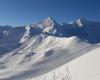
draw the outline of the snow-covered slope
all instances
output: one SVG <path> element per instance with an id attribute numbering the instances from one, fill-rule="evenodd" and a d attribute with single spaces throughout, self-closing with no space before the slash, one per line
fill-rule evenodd
<path id="1" fill-rule="evenodd" d="M 99 63 L 100 59 L 100 48 L 98 48 L 94 50 L 89 52 L 82 56 L 68 63 L 61 66 L 62 67 L 56 68 L 57 69 L 51 71 L 48 73 L 42 75 L 38 77 L 31 79 L 28 80 L 100 80 L 100 61 Z"/>
<path id="2" fill-rule="evenodd" d="M 100 33 L 99 31 L 100 23 L 96 22 L 92 22 L 81 19 L 70 24 L 65 23 L 62 25 L 58 24 L 55 20 L 50 17 L 49 17 L 45 19 L 36 24 L 29 25 L 21 27 L 17 27 L 13 28 L 8 26 L 6 27 L 0 27 L 0 71 L 0 80 L 26 80 L 31 79 L 36 80 L 36 79 L 40 80 L 44 80 L 46 79 L 42 79 L 44 75 L 47 76 L 50 74 L 50 76 L 53 75 L 52 72 L 58 72 L 62 70 L 62 72 L 65 71 L 61 69 L 66 69 L 66 67 L 64 68 L 60 66 L 69 64 L 73 65 L 74 61 L 81 65 L 80 59 L 78 57 L 82 56 L 84 54 L 92 54 L 92 51 L 94 54 L 96 50 L 100 50 L 99 49 L 100 36 L 99 38 Z M 51 80 L 51 78 L 49 78 L 45 80 Z M 64 77 L 65 77 L 67 73 L 66 73 Z M 86 64 L 89 63 L 88 61 Z M 84 60 L 84 59 L 85 58 L 81 59 Z M 61 80 L 60 77 L 59 80 Z M 88 79 L 89 78 L 85 79 L 88 80 Z M 68 67 L 67 70 L 68 72 Z"/>

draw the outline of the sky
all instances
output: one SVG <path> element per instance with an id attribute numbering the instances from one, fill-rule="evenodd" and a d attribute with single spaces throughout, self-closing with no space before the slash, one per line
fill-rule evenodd
<path id="1" fill-rule="evenodd" d="M 100 21 L 100 0 L 0 0 L 0 25 L 6 25 L 19 26 L 33 24 L 38 22 L 48 17 L 49 16 L 53 17 L 56 21 L 61 23 L 63 22 L 67 22 L 71 21 L 76 20 L 79 18 L 85 18 L 89 20 L 96 21 Z"/>

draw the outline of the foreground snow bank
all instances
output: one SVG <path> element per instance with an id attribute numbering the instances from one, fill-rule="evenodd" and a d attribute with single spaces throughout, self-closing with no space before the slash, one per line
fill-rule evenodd
<path id="1" fill-rule="evenodd" d="M 99 63 L 100 59 L 100 53 L 99 55 L 100 51 L 100 48 L 98 48 L 94 50 L 89 52 L 86 54 L 68 63 L 56 69 L 51 71 L 48 73 L 32 79 L 28 79 L 31 80 L 100 80 L 100 61 Z"/>

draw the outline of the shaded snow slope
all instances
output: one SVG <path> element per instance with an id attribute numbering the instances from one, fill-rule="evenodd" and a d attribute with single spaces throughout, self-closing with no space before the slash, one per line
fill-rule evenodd
<path id="1" fill-rule="evenodd" d="M 39 36 L 35 37 L 37 38 L 33 38 L 27 41 L 29 42 L 26 42 L 30 45 L 25 46 L 25 44 L 18 49 L 19 50 L 14 50 L 13 52 L 6 54 L 0 59 L 1 64 L 0 67 L 0 79 L 5 80 L 22 80 L 38 76 L 48 72 L 49 71 L 54 69 L 74 59 L 82 55 L 83 54 L 87 53 L 87 52 L 92 50 L 98 47 L 98 46 L 94 44 L 90 44 L 86 42 L 80 41 L 77 37 L 63 38 L 49 36 L 44 38 L 43 40 L 39 42 L 40 37 L 42 36 L 43 39 L 43 35 Z"/>
<path id="2" fill-rule="evenodd" d="M 31 78 L 28 80 L 100 80 L 100 61 L 99 63 L 100 59 L 100 53 L 99 55 L 100 51 L 100 48 L 98 48 L 94 50 L 89 52 L 82 56 L 68 63 L 63 65 L 64 66 L 59 66 L 61 67 L 54 69 L 56 70 L 53 70 L 48 73 L 32 79 Z"/>
<path id="3" fill-rule="evenodd" d="M 15 27 L 15 28 L 7 26 L 8 27 L 0 27 L 0 80 L 25 80 L 37 77 L 38 79 L 38 76 L 45 74 L 63 65 L 68 63 L 68 62 L 73 60 L 84 54 L 90 53 L 95 50 L 99 47 L 100 37 L 99 38 L 100 33 L 99 31 L 100 23 L 87 21 L 85 20 L 81 20 L 81 19 L 70 24 L 65 23 L 62 25 L 59 24 L 50 17 L 49 17 L 45 19 L 36 24 L 28 25 L 21 27 Z"/>

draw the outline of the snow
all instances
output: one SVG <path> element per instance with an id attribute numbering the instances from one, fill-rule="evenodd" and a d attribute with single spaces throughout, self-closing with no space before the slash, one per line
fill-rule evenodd
<path id="1" fill-rule="evenodd" d="M 25 41 L 27 41 L 25 40 L 29 38 L 30 30 L 30 26 L 25 26 L 25 28 L 26 32 L 25 32 L 23 37 L 21 38 L 20 43 L 23 43 Z"/>
<path id="2" fill-rule="evenodd" d="M 100 61 L 99 63 L 100 59 L 100 53 L 99 55 L 100 51 L 100 48 L 98 48 L 94 50 L 89 52 L 82 56 L 66 64 L 65 64 L 62 66 L 58 68 L 47 73 L 35 78 L 31 79 L 28 80 L 41 80 L 39 79 L 44 80 L 52 80 L 50 79 L 55 80 L 63 80 L 64 77 L 64 80 L 66 80 L 65 75 L 70 79 L 67 80 L 100 80 L 100 63 L 99 65 Z M 54 78 L 55 75 L 56 77 L 55 79 L 51 79 Z"/>
<path id="3" fill-rule="evenodd" d="M 0 29 L 0 39 L 1 37 L 0 44 L 0 53 L 1 51 L 0 60 L 0 80 L 61 80 L 65 79 L 70 80 L 92 80 L 97 79 L 95 80 L 100 80 L 99 73 L 100 75 L 99 68 L 100 67 L 99 60 L 99 56 L 100 50 L 99 45 L 100 47 L 99 37 L 99 32 L 97 29 L 99 25 L 98 25 L 96 29 L 95 29 L 97 33 L 94 34 L 90 26 L 89 27 L 85 26 L 86 30 L 82 27 L 80 31 L 79 25 L 80 26 L 84 26 L 81 20 L 77 21 L 78 25 L 74 25 L 74 23 L 61 25 L 57 23 L 50 17 L 49 17 L 36 24 L 32 25 L 7 29 L 6 28 Z M 6 33 L 10 33 L 9 34 L 5 36 L 1 34 L 3 33 L 4 35 L 6 30 Z M 89 34 L 87 39 L 87 35 L 84 34 L 88 32 Z M 94 24 L 94 22 L 92 26 L 96 25 Z"/>
<path id="4" fill-rule="evenodd" d="M 83 25 L 81 21 L 81 19 L 79 19 L 75 22 L 79 25 L 78 26 L 82 27 L 80 26 L 84 26 Z"/>
<path id="5" fill-rule="evenodd" d="M 8 53 L 12 55 L 7 55 L 7 54 L 4 56 L 5 58 L 2 57 L 0 62 L 2 62 L 1 66 L 0 75 L 0 79 L 5 80 L 14 80 L 19 79 L 17 80 L 22 80 L 35 77 L 41 75 L 50 71 L 60 66 L 65 64 L 66 63 L 83 54 L 98 47 L 98 46 L 93 44 L 89 44 L 85 42 L 81 41 L 79 43 L 79 39 L 77 37 L 63 38 L 49 36 L 43 39 L 43 41 L 39 42 L 38 41 L 40 37 L 44 37 L 41 35 L 34 38 L 28 40 L 27 44 L 29 44 L 28 46 L 24 47 L 24 44 L 21 49 L 19 48 L 16 54 L 16 50 L 10 53 Z M 32 51 L 32 47 L 36 49 Z M 78 41 L 78 46 L 77 44 Z"/>

